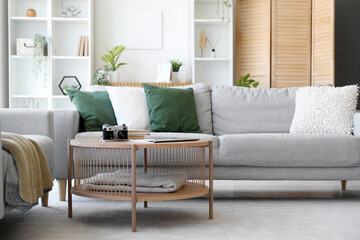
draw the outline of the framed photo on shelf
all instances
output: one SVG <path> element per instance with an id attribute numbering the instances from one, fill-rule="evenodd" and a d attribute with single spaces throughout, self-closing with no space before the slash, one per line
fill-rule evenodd
<path id="1" fill-rule="evenodd" d="M 160 63 L 158 67 L 157 83 L 169 83 L 171 78 L 172 67 L 171 63 Z"/>

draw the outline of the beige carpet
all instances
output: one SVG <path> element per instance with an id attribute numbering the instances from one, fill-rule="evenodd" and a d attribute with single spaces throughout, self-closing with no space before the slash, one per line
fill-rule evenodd
<path id="1" fill-rule="evenodd" d="M 137 233 L 131 233 L 131 204 L 126 202 L 107 201 L 90 199 L 74 196 L 73 211 L 73 219 L 67 219 L 67 202 L 59 202 L 57 194 L 57 184 L 50 196 L 50 207 L 46 208 L 38 206 L 25 213 L 13 211 L 0 221 L 0 240 L 17 239 L 104 239 L 108 240 L 115 239 L 259 239 L 263 240 L 272 239 L 296 240 L 300 239 L 313 240 L 317 239 L 331 240 L 335 239 L 354 240 L 360 239 L 360 182 L 349 182 L 349 191 L 342 193 L 339 189 L 340 182 L 257 182 L 243 181 L 239 182 L 227 181 L 215 182 L 216 198 L 214 204 L 214 220 L 208 220 L 208 202 L 206 198 L 191 200 L 159 202 L 151 202 L 148 209 L 143 209 L 143 203 L 138 202 L 137 225 Z"/>

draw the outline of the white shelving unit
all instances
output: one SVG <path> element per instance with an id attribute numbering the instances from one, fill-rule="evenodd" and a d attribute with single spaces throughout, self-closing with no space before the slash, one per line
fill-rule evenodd
<path id="1" fill-rule="evenodd" d="M 233 13 L 233 3 L 228 16 L 227 14 L 224 20 L 222 16 L 217 13 L 217 0 L 192 0 L 192 59 L 193 81 L 195 83 L 205 83 L 211 85 L 224 85 L 233 86 Z M 203 29 L 207 37 L 213 45 L 220 36 L 220 39 L 215 50 L 216 56 L 215 58 L 211 57 L 211 47 L 208 42 L 202 56 L 201 55 L 201 50 L 199 46 L 200 34 Z"/>
<path id="2" fill-rule="evenodd" d="M 68 109 L 73 107 L 68 97 L 63 95 L 58 86 L 64 76 L 76 76 L 83 87 L 90 84 L 93 68 L 93 0 L 8 0 L 9 62 L 9 100 L 11 108 L 31 108 L 54 109 Z M 33 38 L 35 34 L 39 34 L 49 37 L 48 48 L 48 55 L 43 57 L 47 63 L 48 69 L 46 76 L 41 79 L 37 78 L 33 72 L 33 56 L 20 56 L 16 55 L 16 40 L 19 38 Z M 82 11 L 78 17 L 64 17 L 61 13 L 61 6 L 62 2 L 73 4 L 80 7 Z M 79 41 L 79 37 L 85 35 L 89 37 L 89 56 L 77 56 L 77 52 Z M 26 17 L 26 11 L 30 8 L 36 9 L 37 17 Z"/>

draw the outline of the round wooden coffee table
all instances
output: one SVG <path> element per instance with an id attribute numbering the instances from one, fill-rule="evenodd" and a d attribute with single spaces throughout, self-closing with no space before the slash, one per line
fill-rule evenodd
<path id="1" fill-rule="evenodd" d="M 100 138 L 84 138 L 68 140 L 68 217 L 72 219 L 72 194 L 92 198 L 127 201 L 132 201 L 132 231 L 136 232 L 136 201 L 144 201 L 144 206 L 146 209 L 148 201 L 176 200 L 193 198 L 205 195 L 209 195 L 209 218 L 213 219 L 213 148 L 212 141 L 202 140 L 181 142 L 155 143 L 132 141 L 103 142 Z M 138 151 L 143 151 L 143 172 L 154 174 L 161 173 L 174 173 L 185 172 L 187 176 L 187 180 L 184 186 L 177 191 L 169 193 L 164 193 L 136 192 L 136 159 Z M 209 154 L 209 187 L 205 183 L 205 156 L 206 148 L 208 148 Z M 96 178 L 98 184 L 96 188 L 92 187 L 89 183 Z M 114 187 L 114 182 L 119 181 L 119 187 Z M 72 175 L 75 183 L 73 187 L 71 181 Z M 114 179 L 115 174 L 118 177 Z"/>

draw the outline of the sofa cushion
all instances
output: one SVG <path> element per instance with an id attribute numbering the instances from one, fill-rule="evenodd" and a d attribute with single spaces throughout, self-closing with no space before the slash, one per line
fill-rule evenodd
<path id="1" fill-rule="evenodd" d="M 269 133 L 261 134 L 242 134 L 224 135 L 219 137 L 220 145 L 220 165 L 225 166 L 283 167 L 347 167 L 360 166 L 360 139 L 353 136 L 325 134 L 301 134 L 279 133 L 275 134 Z"/>
<path id="2" fill-rule="evenodd" d="M 84 126 L 86 131 L 98 131 L 102 129 L 102 125 L 105 124 L 116 125 L 116 120 L 115 115 L 109 97 L 108 92 L 99 91 L 93 92 L 85 92 L 74 90 L 67 90 L 68 95 L 72 102 L 75 106 L 81 117 L 84 122 Z"/>
<path id="3" fill-rule="evenodd" d="M 358 94 L 359 89 L 357 85 L 348 85 L 350 86 L 338 87 L 329 86 L 315 87 L 304 87 L 299 89 L 296 94 L 296 104 L 294 117 L 290 129 L 290 133 L 321 133 L 336 134 L 351 135 L 353 128 L 353 116 L 356 111 Z"/>
<path id="4" fill-rule="evenodd" d="M 213 86 L 211 90 L 212 92 L 213 129 L 215 135 L 242 133 L 288 133 L 293 119 L 295 108 L 295 96 L 298 88 L 272 89 L 260 89 L 237 87 Z"/>
<path id="5" fill-rule="evenodd" d="M 113 107 L 118 125 L 126 124 L 129 129 L 136 129 L 149 130 L 149 111 L 147 105 L 145 94 L 144 90 L 139 87 L 124 87 L 108 86 L 107 89 L 111 103 Z"/>
<path id="6" fill-rule="evenodd" d="M 54 143 L 52 139 L 48 137 L 39 135 L 21 135 L 23 136 L 32 140 L 33 140 L 38 143 L 40 147 L 43 151 L 45 155 L 49 165 L 51 172 L 55 171 L 54 170 L 55 162 L 54 157 L 55 159 L 54 150 Z"/>
<path id="7" fill-rule="evenodd" d="M 147 84 L 143 84 L 150 116 L 150 130 L 154 132 L 183 132 L 200 133 L 202 132 L 199 125 L 194 96 L 194 91 L 192 88 L 184 89 L 179 89 L 159 87 Z"/>
<path id="8" fill-rule="evenodd" d="M 195 84 L 177 87 L 173 87 L 176 88 L 182 88 L 180 89 L 192 88 L 194 91 L 194 95 L 197 114 L 200 128 L 204 134 L 213 134 L 212 117 L 211 95 L 210 89 L 209 86 L 203 83 L 197 83 Z"/>

